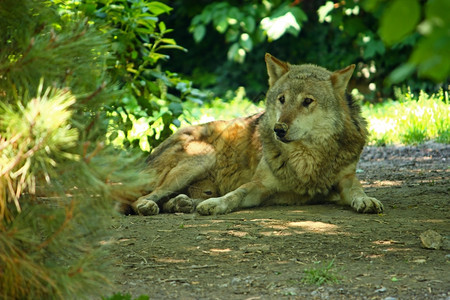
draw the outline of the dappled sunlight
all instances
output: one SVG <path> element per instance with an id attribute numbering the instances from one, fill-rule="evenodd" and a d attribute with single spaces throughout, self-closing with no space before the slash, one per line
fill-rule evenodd
<path id="1" fill-rule="evenodd" d="M 373 244 L 382 245 L 387 245 L 398 244 L 402 244 L 404 243 L 392 240 L 380 240 L 372 242 Z"/>
<path id="2" fill-rule="evenodd" d="M 204 224 L 187 224 L 182 226 L 185 228 L 190 228 L 205 227 L 209 227 L 212 225 L 208 223 Z"/>
<path id="3" fill-rule="evenodd" d="M 225 232 L 229 235 L 237 237 L 241 237 L 241 238 L 249 235 L 248 232 L 243 231 L 229 230 L 229 231 Z"/>
<path id="4" fill-rule="evenodd" d="M 381 251 L 386 252 L 397 252 L 412 251 L 412 249 L 410 248 L 402 248 L 401 245 L 405 245 L 405 243 L 400 241 L 390 240 L 376 240 L 378 241 L 374 241 L 371 243 L 380 246 L 390 246 L 387 248 L 380 249 Z M 397 245 L 399 246 L 394 246 Z"/>
<path id="5" fill-rule="evenodd" d="M 178 259 L 167 257 L 165 258 L 155 258 L 154 260 L 155 262 L 164 263 L 186 263 L 190 260 L 184 259 Z"/>
<path id="6" fill-rule="evenodd" d="M 386 256 L 384 255 L 386 254 L 368 254 L 370 255 L 365 255 L 365 258 L 376 259 L 380 259 Z"/>
<path id="7" fill-rule="evenodd" d="M 212 248 L 210 249 L 208 250 L 210 251 L 202 251 L 205 253 L 213 253 L 217 254 L 226 253 L 232 252 L 232 249 L 228 248 L 221 249 L 217 248 Z"/>
<path id="8" fill-rule="evenodd" d="M 392 248 L 387 248 L 382 251 L 393 252 L 401 252 L 410 251 L 414 250 L 410 248 L 406 248 L 390 247 Z"/>
<path id="9" fill-rule="evenodd" d="M 368 119 L 368 128 L 372 135 L 376 137 L 380 137 L 385 135 L 397 129 L 398 124 L 397 120 L 393 119 L 385 118 L 381 118 L 371 117 L 369 118 Z"/>
<path id="10" fill-rule="evenodd" d="M 264 226 L 271 229 L 284 230 L 288 229 L 288 227 L 284 225 L 278 224 L 276 224 L 272 225 Z"/>
<path id="11" fill-rule="evenodd" d="M 260 234 L 268 237 L 275 236 L 290 236 L 294 234 L 300 234 L 305 232 L 300 232 L 296 231 L 292 232 L 293 231 L 268 231 L 266 232 L 260 232 Z"/>
<path id="12" fill-rule="evenodd" d="M 288 212 L 291 214 L 294 213 L 305 213 L 305 211 L 303 210 L 292 210 Z"/>
<path id="13" fill-rule="evenodd" d="M 265 230 L 261 232 L 262 235 L 269 236 L 286 236 L 296 234 L 312 233 L 333 234 L 347 234 L 344 232 L 338 232 L 339 226 L 334 224 L 316 221 L 285 221 L 273 219 L 252 219 L 251 222 L 256 222 L 265 229 L 270 229 L 269 231 Z"/>
<path id="14" fill-rule="evenodd" d="M 322 222 L 312 221 L 297 221 L 295 222 L 289 222 L 287 225 L 290 227 L 299 227 L 303 229 L 304 230 L 314 232 L 320 232 L 324 233 L 333 232 L 339 227 L 336 225 Z"/>
<path id="15" fill-rule="evenodd" d="M 382 187 L 380 186 L 389 187 L 400 187 L 404 185 L 404 182 L 401 180 L 378 180 L 373 182 L 361 181 L 361 182 L 364 187 Z"/>
<path id="16" fill-rule="evenodd" d="M 448 220 L 438 219 L 428 219 L 426 220 L 413 220 L 413 222 L 420 223 L 431 223 L 436 224 L 445 223 L 444 225 L 448 226 L 447 225 Z"/>

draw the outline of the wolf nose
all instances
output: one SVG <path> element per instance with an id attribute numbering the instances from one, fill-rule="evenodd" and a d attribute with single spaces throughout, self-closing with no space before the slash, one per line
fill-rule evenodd
<path id="1" fill-rule="evenodd" d="M 277 136 L 277 137 L 281 138 L 285 137 L 286 134 L 288 129 L 288 125 L 284 123 L 277 122 L 274 127 L 274 131 Z"/>

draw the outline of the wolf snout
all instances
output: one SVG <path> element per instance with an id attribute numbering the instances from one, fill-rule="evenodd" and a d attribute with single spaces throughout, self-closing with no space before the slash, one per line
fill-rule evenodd
<path id="1" fill-rule="evenodd" d="M 274 126 L 274 131 L 278 138 L 284 138 L 286 135 L 289 127 L 288 126 L 286 123 L 277 122 Z"/>

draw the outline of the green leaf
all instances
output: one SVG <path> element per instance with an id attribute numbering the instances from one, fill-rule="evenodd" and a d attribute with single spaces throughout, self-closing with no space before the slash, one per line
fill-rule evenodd
<path id="1" fill-rule="evenodd" d="M 327 1 L 325 4 L 320 7 L 319 8 L 317 11 L 319 18 L 319 22 L 322 23 L 327 20 L 326 19 L 326 18 L 334 8 L 334 3 L 331 1 Z"/>
<path id="2" fill-rule="evenodd" d="M 234 42 L 238 39 L 239 35 L 240 32 L 237 30 L 231 28 L 226 32 L 225 37 L 226 42 L 231 43 L 229 42 Z"/>
<path id="3" fill-rule="evenodd" d="M 162 22 L 158 22 L 160 23 L 158 24 L 160 32 L 162 32 L 162 33 L 166 31 L 166 27 L 165 23 L 161 21 Z"/>
<path id="4" fill-rule="evenodd" d="M 227 30 L 228 26 L 228 21 L 226 15 L 223 15 L 219 18 L 214 20 L 215 28 L 218 32 L 222 34 Z"/>
<path id="5" fill-rule="evenodd" d="M 380 24 L 379 33 L 382 39 L 388 46 L 400 41 L 413 31 L 420 20 L 421 10 L 418 0 L 393 0 L 386 9 L 381 19 Z"/>
<path id="6" fill-rule="evenodd" d="M 297 36 L 301 29 L 301 25 L 307 18 L 306 14 L 298 7 L 292 7 L 287 3 L 277 9 L 276 9 L 273 15 L 265 18 L 261 20 L 261 27 L 267 35 L 269 41 L 277 40 L 287 32 Z"/>
<path id="7" fill-rule="evenodd" d="M 244 34 L 241 34 L 239 43 L 242 48 L 246 51 L 249 52 L 251 51 L 253 47 L 253 43 L 251 38 L 250 37 L 247 33 L 242 33 Z"/>
<path id="8" fill-rule="evenodd" d="M 393 71 L 391 73 L 388 78 L 388 83 L 392 84 L 396 84 L 401 82 L 410 76 L 415 70 L 416 69 L 414 65 L 409 63 L 405 63 L 398 67 Z"/>
<path id="9" fill-rule="evenodd" d="M 203 25 L 198 25 L 194 28 L 193 35 L 195 42 L 199 43 L 204 37 L 206 32 L 206 27 Z"/>
<path id="10" fill-rule="evenodd" d="M 171 45 L 176 45 L 176 43 L 174 39 L 168 38 L 162 38 L 161 40 L 160 38 L 160 42 L 161 42 Z"/>
<path id="11" fill-rule="evenodd" d="M 199 23 L 204 23 L 202 15 L 196 15 L 192 20 L 191 22 L 191 26 L 196 26 L 201 24 Z"/>
<path id="12" fill-rule="evenodd" d="M 379 54 L 383 55 L 385 52 L 385 47 L 382 41 L 380 40 L 375 40 L 371 39 L 367 44 L 363 56 L 364 59 L 368 59 L 373 57 L 377 54 Z"/>
<path id="13" fill-rule="evenodd" d="M 409 61 L 418 66 L 418 72 L 420 77 L 426 77 L 438 82 L 445 81 L 450 75 L 450 60 L 448 54 L 448 50 L 450 47 L 450 40 L 446 35 L 446 29 L 439 30 L 435 30 L 432 34 L 421 39 L 414 50 Z"/>
<path id="14" fill-rule="evenodd" d="M 430 0 L 426 2 L 425 6 L 425 10 L 426 18 L 431 20 L 435 23 L 441 24 L 441 26 L 448 26 L 450 23 L 449 13 L 450 11 L 450 1 L 446 0 Z"/>
<path id="15" fill-rule="evenodd" d="M 181 103 L 175 102 L 173 102 L 169 104 L 169 109 L 173 114 L 177 116 L 182 114 L 183 112 L 183 107 Z"/>
<path id="16" fill-rule="evenodd" d="M 238 55 L 239 48 L 240 48 L 238 43 L 233 43 L 229 49 L 227 54 L 228 60 L 235 60 Z"/>
<path id="17" fill-rule="evenodd" d="M 249 33 L 251 33 L 255 30 L 256 24 L 254 17 L 250 16 L 246 16 L 243 20 L 244 25 L 244 29 Z"/>
<path id="18" fill-rule="evenodd" d="M 181 123 L 179 119 L 175 119 L 172 121 L 172 125 L 173 123 L 176 127 L 180 127 L 181 125 Z"/>
<path id="19" fill-rule="evenodd" d="M 163 45 L 161 46 L 160 46 L 155 50 L 159 51 L 161 49 L 171 49 L 180 50 L 184 52 L 188 52 L 189 51 L 185 48 L 181 46 L 177 45 Z M 167 56 L 166 56 L 167 58 L 169 57 Z"/>
<path id="20" fill-rule="evenodd" d="M 147 4 L 148 9 L 154 14 L 157 15 L 170 12 L 172 9 L 172 8 L 163 3 L 155 1 Z"/>

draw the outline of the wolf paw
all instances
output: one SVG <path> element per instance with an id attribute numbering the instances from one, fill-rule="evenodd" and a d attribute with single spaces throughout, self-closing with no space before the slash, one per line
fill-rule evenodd
<path id="1" fill-rule="evenodd" d="M 159 208 L 157 204 L 154 201 L 140 198 L 133 205 L 137 214 L 146 216 L 155 215 L 159 213 Z"/>
<path id="2" fill-rule="evenodd" d="M 224 204 L 221 198 L 210 198 L 198 204 L 197 208 L 197 212 L 202 215 L 209 215 L 224 214 L 228 212 L 228 208 L 226 204 Z"/>
<path id="3" fill-rule="evenodd" d="M 195 202 L 190 198 L 187 195 L 181 194 L 171 199 L 163 205 L 163 210 L 166 212 L 176 213 L 177 212 L 187 213 L 191 213 L 194 211 L 195 207 Z"/>
<path id="4" fill-rule="evenodd" d="M 355 197 L 352 202 L 351 206 L 358 212 L 363 213 L 379 213 L 383 212 L 383 204 L 378 200 L 375 198 L 366 196 L 364 197 Z"/>

